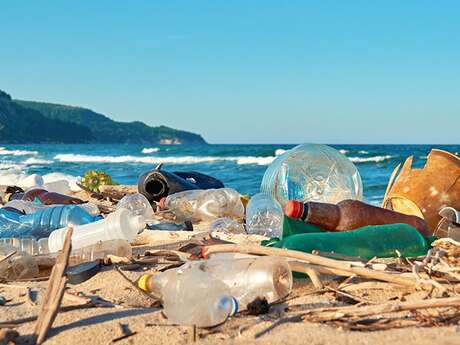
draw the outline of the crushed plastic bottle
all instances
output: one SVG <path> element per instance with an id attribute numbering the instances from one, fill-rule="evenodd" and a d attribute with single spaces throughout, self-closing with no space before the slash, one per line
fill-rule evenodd
<path id="1" fill-rule="evenodd" d="M 194 270 L 186 267 L 177 271 L 176 274 L 170 276 L 161 292 L 162 294 L 163 311 L 171 323 L 183 325 L 195 325 L 198 327 L 211 327 L 225 322 L 227 318 L 237 312 L 238 308 L 237 302 L 231 295 L 228 286 L 222 282 L 214 278 L 209 274 L 200 270 Z"/>
<path id="2" fill-rule="evenodd" d="M 333 148 L 326 145 L 316 144 L 302 144 L 282 154 L 269 166 L 264 175 L 261 185 L 261 191 L 271 195 L 284 207 L 289 200 L 296 200 L 302 202 L 314 201 L 335 204 L 346 199 L 362 200 L 362 183 L 360 175 L 357 169 L 349 159 Z"/>
<path id="3" fill-rule="evenodd" d="M 242 219 L 244 215 L 244 207 L 241 201 L 239 193 L 232 189 L 228 188 L 220 188 L 222 189 L 195 190 L 185 191 L 170 195 L 160 201 L 160 209 L 168 209 L 176 215 L 177 219 L 183 221 L 187 220 L 194 221 L 212 221 L 218 218 L 225 217 L 238 219 Z"/>
<path id="4" fill-rule="evenodd" d="M 237 300 L 240 310 L 245 310 L 248 304 L 258 298 L 264 298 L 270 303 L 280 300 L 288 295 L 292 288 L 292 273 L 286 260 L 282 258 L 272 257 L 250 257 L 240 258 L 233 254 L 217 254 L 212 256 L 209 260 L 190 262 L 180 268 L 172 269 L 156 275 L 145 275 L 141 277 L 138 283 L 139 287 L 161 299 L 165 290 L 167 290 L 167 283 L 183 270 L 189 270 L 196 273 L 205 272 L 211 275 L 213 278 L 226 284 L 230 290 L 230 294 Z"/>
<path id="5" fill-rule="evenodd" d="M 144 229 L 146 225 L 145 220 L 142 216 L 135 215 L 128 210 L 122 208 L 110 214 L 104 219 L 91 223 L 73 227 L 72 242 L 72 248 L 75 249 L 93 245 L 101 241 L 107 241 L 115 239 L 123 239 L 130 242 L 134 239 L 139 232 Z M 48 245 L 50 252 L 56 252 L 62 249 L 67 228 L 61 228 L 52 232 L 49 236 Z"/>
<path id="6" fill-rule="evenodd" d="M 151 205 L 147 198 L 143 195 L 139 193 L 134 194 L 126 195 L 119 201 L 117 205 L 117 209 L 124 208 L 130 210 L 133 214 L 142 216 L 146 219 L 153 219 L 154 213 Z"/>
<path id="7" fill-rule="evenodd" d="M 248 234 L 255 234 L 273 238 L 273 237 L 282 238 L 283 232 L 283 224 L 284 214 L 282 209 L 278 202 L 269 195 L 264 193 L 258 193 L 250 199 L 247 207 L 246 222 L 247 230 Z"/>
<path id="8" fill-rule="evenodd" d="M 3 257 L 17 250 L 16 254 L 0 263 L 0 278 L 11 280 L 33 278 L 37 276 L 39 272 L 39 269 L 37 264 L 32 256 L 24 252 L 19 251 L 15 248 L 5 244 L 0 244 L 0 257 Z"/>
<path id="9" fill-rule="evenodd" d="M 23 215 L 4 209 L 0 209 L 0 238 L 19 237 L 30 237 L 39 238 L 48 237 L 52 231 L 58 229 L 69 226 L 80 225 L 90 223 L 100 219 L 100 216 L 92 216 L 82 208 L 77 205 L 60 205 L 57 206 L 40 209 L 31 214 Z"/>
<path id="10" fill-rule="evenodd" d="M 210 229 L 211 236 L 215 235 L 219 233 L 226 234 L 245 234 L 246 232 L 244 225 L 233 219 L 229 218 L 219 218 L 212 223 Z"/>

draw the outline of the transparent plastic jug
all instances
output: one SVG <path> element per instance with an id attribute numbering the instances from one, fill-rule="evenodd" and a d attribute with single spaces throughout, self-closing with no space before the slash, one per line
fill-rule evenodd
<path id="1" fill-rule="evenodd" d="M 278 202 L 270 195 L 263 193 L 258 193 L 250 199 L 247 207 L 246 218 L 246 225 L 248 234 L 255 234 L 273 238 L 273 237 L 282 238 L 283 230 L 283 223 L 284 215 L 283 210 Z"/>
<path id="2" fill-rule="evenodd" d="M 244 207 L 241 201 L 239 193 L 232 189 L 228 188 L 220 188 L 222 189 L 196 190 L 185 191 L 170 195 L 160 201 L 160 207 L 163 209 L 167 208 L 175 214 L 178 220 L 185 221 L 185 220 L 196 221 L 212 221 L 218 218 L 225 217 L 240 219 L 244 217 Z"/>
<path id="3" fill-rule="evenodd" d="M 289 200 L 295 200 L 303 202 L 312 201 L 330 203 L 337 203 L 346 199 L 362 200 L 362 183 L 360 175 L 354 164 L 345 156 L 333 148 L 323 144 L 302 144 L 282 154 L 269 166 L 264 175 L 261 186 L 261 191 L 271 195 L 284 207 Z"/>

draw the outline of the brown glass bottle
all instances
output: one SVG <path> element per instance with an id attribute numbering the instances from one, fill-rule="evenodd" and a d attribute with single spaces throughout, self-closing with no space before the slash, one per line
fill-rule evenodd
<path id="1" fill-rule="evenodd" d="M 429 236 L 430 232 L 426 222 L 419 217 L 407 215 L 367 204 L 356 200 L 345 200 L 338 203 L 337 205 L 324 203 L 312 202 L 303 203 L 291 200 L 287 204 L 285 208 L 285 213 L 288 217 L 300 219 L 307 223 L 310 223 L 318 226 L 325 230 L 332 231 L 348 231 L 370 225 L 378 225 L 404 223 L 413 226 L 424 236 Z"/>
<path id="2" fill-rule="evenodd" d="M 34 188 L 24 193 L 21 200 L 30 201 L 34 201 L 36 198 L 40 200 L 41 203 L 45 205 L 62 204 L 81 204 L 84 202 L 80 199 L 72 197 L 62 194 L 53 192 L 49 192 L 43 189 L 38 188 Z"/>

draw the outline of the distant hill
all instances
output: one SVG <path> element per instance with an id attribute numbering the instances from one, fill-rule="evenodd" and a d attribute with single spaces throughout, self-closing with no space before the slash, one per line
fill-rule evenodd
<path id="1" fill-rule="evenodd" d="M 49 142 L 64 143 L 128 143 L 151 144 L 207 144 L 200 135 L 163 126 L 151 127 L 139 121 L 131 122 L 117 122 L 104 115 L 85 108 L 40 102 L 14 100 L 4 92 L 0 91 L 0 143 L 45 143 Z"/>

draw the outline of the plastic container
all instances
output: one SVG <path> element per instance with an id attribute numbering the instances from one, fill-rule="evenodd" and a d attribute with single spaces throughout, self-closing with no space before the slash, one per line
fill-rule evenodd
<path id="1" fill-rule="evenodd" d="M 337 203 L 346 199 L 362 200 L 362 183 L 360 175 L 357 169 L 349 159 L 333 148 L 326 145 L 316 144 L 304 144 L 287 151 L 275 159 L 265 172 L 261 186 L 261 191 L 271 195 L 284 207 L 289 199 L 303 202 L 312 201 L 331 203 Z"/>
<path id="2" fill-rule="evenodd" d="M 191 269 L 188 267 L 176 271 L 176 274 L 169 275 L 169 279 L 161 290 L 162 297 L 163 311 L 171 323 L 183 325 L 195 325 L 199 327 L 211 327 L 225 322 L 229 316 L 233 315 L 238 309 L 238 305 L 235 299 L 231 295 L 228 286 L 204 271 Z"/>
<path id="3" fill-rule="evenodd" d="M 135 215 L 126 209 L 119 209 L 107 216 L 107 218 L 88 224 L 73 227 L 72 244 L 72 248 L 76 249 L 96 244 L 100 241 L 107 241 L 117 239 L 123 239 L 130 242 L 134 239 L 139 232 L 145 228 L 146 224 L 142 216 Z M 48 244 L 50 252 L 56 252 L 62 249 L 67 228 L 62 228 L 52 232 L 49 237 Z"/>
<path id="4" fill-rule="evenodd" d="M 240 223 L 233 219 L 229 218 L 219 218 L 212 223 L 210 229 L 210 233 L 213 234 L 221 233 L 226 234 L 246 234 L 246 231 L 243 224 Z"/>
<path id="5" fill-rule="evenodd" d="M 16 254 L 0 263 L 0 278 L 11 280 L 33 278 L 37 276 L 39 272 L 38 266 L 33 257 L 28 254 L 24 252 L 16 252 Z M 0 257 L 5 256 L 17 250 L 17 249 L 8 245 L 2 244 L 0 246 Z"/>
<path id="6" fill-rule="evenodd" d="M 420 234 L 416 228 L 406 224 L 392 224 L 390 225 L 368 226 L 348 232 L 327 232 L 298 234 L 287 237 L 280 241 L 268 243 L 268 245 L 280 248 L 290 249 L 310 253 L 314 250 L 322 252 L 330 252 L 347 256 L 359 257 L 363 259 L 370 259 L 375 256 L 384 258 L 387 257 L 395 257 L 397 249 L 403 256 L 410 257 L 425 255 L 430 248 L 429 242 Z"/>
<path id="7" fill-rule="evenodd" d="M 146 219 L 153 219 L 154 213 L 152 207 L 150 203 L 145 196 L 139 193 L 134 194 L 126 195 L 117 203 L 117 209 L 124 208 L 130 210 L 133 214 L 142 216 Z"/>
<path id="8" fill-rule="evenodd" d="M 232 189 L 228 188 L 223 188 L 219 189 L 197 190 L 185 191 L 168 196 L 160 201 L 160 208 L 164 209 L 168 209 L 174 213 L 177 219 L 183 221 L 187 220 L 194 221 L 212 221 L 218 218 L 227 217 L 229 218 L 242 219 L 244 215 L 244 207 L 241 201 L 239 193 Z"/>
<path id="9" fill-rule="evenodd" d="M 205 272 L 213 276 L 213 278 L 226 284 L 229 289 L 231 295 L 237 300 L 240 310 L 245 310 L 250 302 L 254 301 L 257 297 L 266 298 L 269 303 L 275 302 L 287 296 L 290 292 L 292 288 L 292 274 L 286 260 L 282 258 L 272 257 L 258 257 L 236 258 L 234 254 L 217 254 L 212 256 L 209 260 L 191 262 L 180 268 L 169 270 L 160 274 L 154 275 L 143 275 L 139 281 L 139 287 L 153 294 L 158 298 L 162 299 L 162 294 L 169 280 L 174 278 L 181 270 L 188 269 L 194 272 Z"/>
<path id="10" fill-rule="evenodd" d="M 37 210 L 49 207 L 54 207 L 57 205 L 43 205 L 43 204 L 30 201 L 20 200 L 11 200 L 3 206 L 6 208 L 8 207 L 13 208 L 25 214 L 30 214 L 36 212 Z M 100 214 L 100 211 L 97 205 L 90 203 L 85 203 L 77 205 L 77 206 L 83 209 L 91 215 L 96 216 Z M 73 205 L 69 205 L 70 207 L 74 207 Z"/>
<path id="11" fill-rule="evenodd" d="M 59 229 L 64 227 L 85 224 L 93 222 L 101 218 L 100 216 L 94 217 L 77 205 L 61 205 L 59 206 L 49 207 L 37 210 L 36 212 L 26 215 L 21 215 L 4 209 L 0 209 L 0 238 L 17 237 L 30 237 L 39 238 L 48 237 L 53 230 Z"/>
<path id="12" fill-rule="evenodd" d="M 248 234 L 255 234 L 273 238 L 273 237 L 282 238 L 283 232 L 283 222 L 284 216 L 283 211 L 279 203 L 269 195 L 264 193 L 258 193 L 250 199 L 247 207 L 246 218 L 246 225 Z"/>

